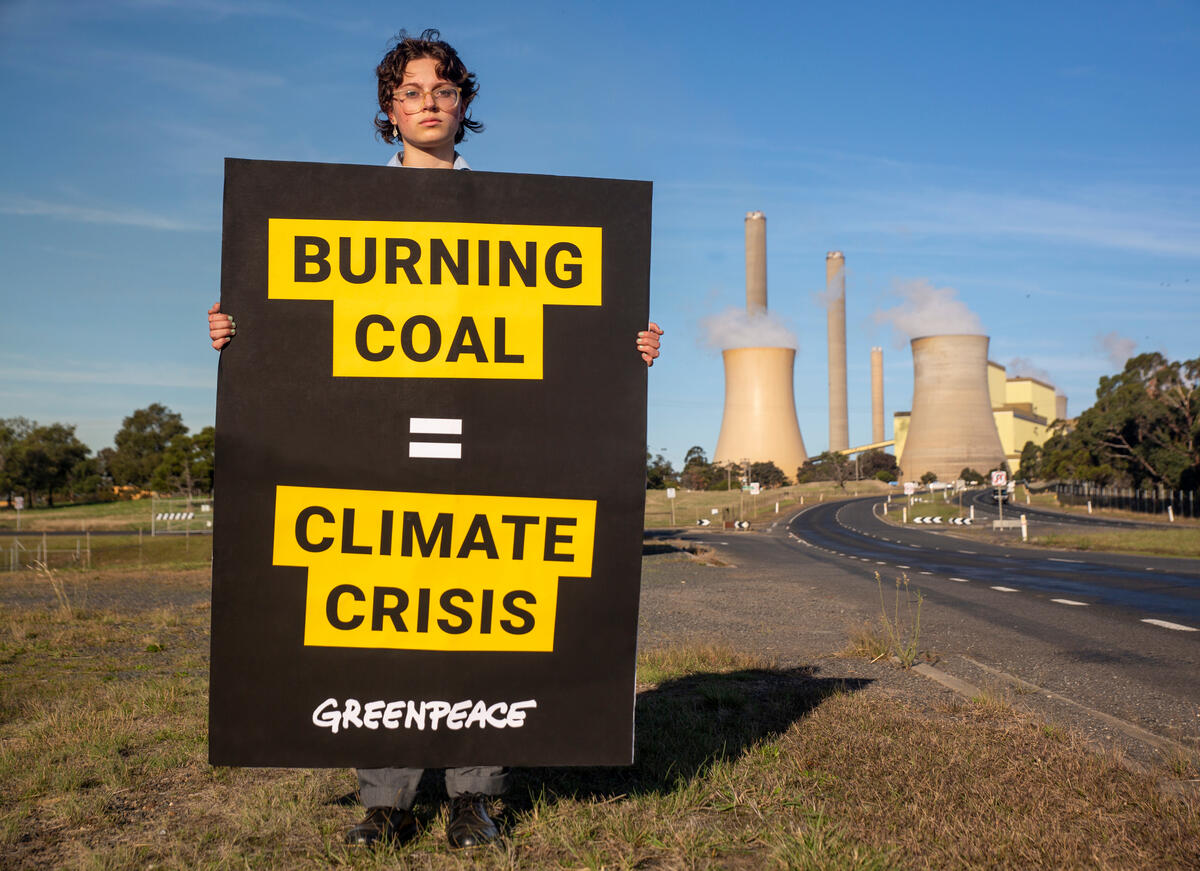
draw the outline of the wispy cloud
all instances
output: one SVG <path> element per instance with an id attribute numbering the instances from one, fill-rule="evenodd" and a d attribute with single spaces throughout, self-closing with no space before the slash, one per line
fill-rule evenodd
<path id="1" fill-rule="evenodd" d="M 1084 196 L 1074 199 L 1055 199 L 1016 195 L 930 189 L 880 198 L 865 192 L 862 199 L 875 199 L 876 229 L 889 225 L 893 231 L 931 235 L 1034 238 L 1053 243 L 1076 244 L 1162 255 L 1194 256 L 1200 248 L 1200 224 L 1180 205 L 1179 213 L 1151 208 L 1144 202 L 1129 201 L 1115 205 L 1110 197 L 1103 206 Z"/>
<path id="2" fill-rule="evenodd" d="M 24 387 L 33 384 L 101 384 L 109 387 L 118 386 L 153 387 L 183 389 L 214 390 L 216 379 L 215 367 L 210 370 L 184 366 L 161 361 L 143 365 L 120 362 L 56 360 L 52 368 L 18 355 L 8 355 L 3 362 L 0 385 L 8 383 Z"/>
<path id="3" fill-rule="evenodd" d="M 0 195 L 0 213 L 21 216 L 33 216 L 87 223 L 124 226 L 167 231 L 207 231 L 216 229 L 215 225 L 204 225 L 132 208 L 113 208 L 90 206 L 76 203 L 56 202 L 20 196 Z"/>

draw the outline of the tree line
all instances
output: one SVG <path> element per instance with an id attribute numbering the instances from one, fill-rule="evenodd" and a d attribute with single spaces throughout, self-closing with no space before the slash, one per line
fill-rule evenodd
<path id="1" fill-rule="evenodd" d="M 26 507 L 54 506 L 56 497 L 60 502 L 112 501 L 132 492 L 153 491 L 185 496 L 199 496 L 213 491 L 214 428 L 210 426 L 190 435 L 181 415 L 156 402 L 127 416 L 113 439 L 114 446 L 95 453 L 76 436 L 74 425 L 59 423 L 42 425 L 22 417 L 0 418 L 0 493 L 11 507 L 15 495 L 24 496 Z"/>
<path id="2" fill-rule="evenodd" d="M 799 483 L 830 480 L 843 488 L 848 480 L 875 478 L 885 481 L 895 481 L 897 466 L 894 456 L 881 450 L 867 451 L 856 459 L 834 452 L 826 452 L 805 462 L 791 478 L 774 463 L 769 461 L 739 464 L 710 462 L 701 446 L 693 446 L 686 452 L 683 470 L 678 473 L 661 453 L 653 456 L 647 450 L 647 489 L 663 489 L 670 486 L 681 486 L 690 490 L 722 490 L 740 488 L 744 479 L 768 489 Z"/>
<path id="3" fill-rule="evenodd" d="M 1158 488 L 1192 490 L 1200 489 L 1200 358 L 1179 362 L 1170 361 L 1157 352 L 1131 357 L 1120 374 L 1100 377 L 1096 402 L 1073 422 L 1055 421 L 1054 433 L 1041 448 L 1029 441 L 1021 453 L 1019 476 L 1029 480 L 1067 480 L 1140 489 Z"/>

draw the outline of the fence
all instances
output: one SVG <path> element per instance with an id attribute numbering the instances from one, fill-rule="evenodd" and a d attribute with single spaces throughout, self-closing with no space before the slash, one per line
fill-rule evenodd
<path id="1" fill-rule="evenodd" d="M 1196 491 L 1173 490 L 1162 488 L 1145 490 L 1141 489 L 1094 485 L 1086 483 L 1060 483 L 1054 488 L 1060 505 L 1085 505 L 1089 503 L 1095 508 L 1112 508 L 1147 514 L 1170 514 L 1176 517 L 1196 518 L 1199 500 Z"/>
<path id="2" fill-rule="evenodd" d="M 0 563 L 6 565 L 9 571 L 15 572 L 24 569 L 33 568 L 35 563 L 40 563 L 50 567 L 61 567 L 92 568 L 91 536 L 85 532 L 72 540 L 57 536 L 52 538 L 45 535 L 31 539 L 17 537 L 12 539 Z M 51 543 L 61 546 L 51 547 Z"/>
<path id="3" fill-rule="evenodd" d="M 166 498 L 156 496 L 152 498 L 150 535 L 212 533 L 213 522 L 212 501 L 183 498 Z"/>

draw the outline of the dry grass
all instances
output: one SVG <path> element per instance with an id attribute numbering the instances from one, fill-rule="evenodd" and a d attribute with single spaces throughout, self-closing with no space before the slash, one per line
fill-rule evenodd
<path id="1" fill-rule="evenodd" d="M 910 668 L 922 655 L 920 648 L 920 626 L 921 610 L 924 598 L 922 592 L 912 590 L 907 575 L 896 578 L 890 602 L 879 571 L 875 573 L 880 599 L 880 615 L 872 621 L 867 621 L 850 631 L 847 647 L 841 651 L 841 655 L 864 657 L 873 662 L 890 658 L 902 668 Z M 924 658 L 931 661 L 932 655 L 927 653 Z"/>
<path id="2" fill-rule="evenodd" d="M 675 503 L 675 523 L 671 518 L 671 506 L 664 490 L 648 490 L 646 494 L 645 528 L 657 528 L 675 526 L 694 526 L 698 519 L 709 518 L 716 527 L 724 520 L 748 519 L 754 525 L 769 523 L 802 504 L 809 505 L 817 502 L 848 498 L 855 496 L 889 492 L 889 486 L 877 480 L 864 480 L 856 482 L 847 482 L 844 491 L 829 482 L 810 483 L 763 491 L 756 497 L 738 490 L 728 491 L 688 491 L 677 487 Z M 775 513 L 775 503 L 779 503 L 779 514 Z M 714 508 L 719 512 L 715 515 L 711 513 Z"/>
<path id="3" fill-rule="evenodd" d="M 1196 558 L 1200 556 L 1200 527 L 1166 527 L 1157 529 L 1101 530 L 1078 533 L 1049 533 L 1031 537 L 1029 543 L 1047 547 L 1087 551 L 1129 553 Z"/>
<path id="4" fill-rule="evenodd" d="M 340 846 L 342 832 L 358 815 L 348 797 L 354 783 L 348 771 L 213 768 L 206 764 L 207 604 L 194 596 L 208 581 L 200 571 L 163 580 L 193 595 L 192 601 L 163 601 L 157 575 L 137 572 L 92 579 L 92 596 L 101 600 L 120 582 L 134 604 L 60 615 L 47 595 L 39 605 L 0 606 L 0 792 L 0 847 L 6 868 L 455 868 L 862 868 L 1039 867 L 1186 868 L 1200 865 L 1200 817 L 1194 805 L 1162 796 L 1151 779 L 1128 773 L 1115 759 L 1087 752 L 1073 736 L 983 699 L 926 711 L 857 691 L 861 684 L 823 678 L 809 669 L 788 669 L 726 647 L 680 646 L 642 652 L 639 665 L 637 761 L 631 768 L 521 769 L 499 811 L 507 836 L 499 849 L 457 854 L 443 844 L 444 806 L 434 789 L 415 808 L 425 830 L 415 843 L 397 850 L 353 851 Z M 0 580 L 0 596 L 10 602 L 11 577 Z"/>

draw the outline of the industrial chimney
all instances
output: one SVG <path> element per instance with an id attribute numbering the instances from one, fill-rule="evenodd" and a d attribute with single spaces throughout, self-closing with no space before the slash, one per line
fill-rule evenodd
<path id="1" fill-rule="evenodd" d="M 829 411 L 829 451 L 843 450 L 849 447 L 848 422 L 845 305 L 845 260 L 841 251 L 832 251 L 826 255 L 826 283 Z"/>
<path id="2" fill-rule="evenodd" d="M 872 413 L 872 443 L 885 442 L 883 378 L 883 352 L 881 347 L 872 347 L 870 358 Z"/>
<path id="3" fill-rule="evenodd" d="M 787 347 L 751 347 L 724 350 L 725 400 L 721 430 L 714 455 L 714 463 L 772 462 L 791 479 L 807 457 L 795 410 L 793 377 L 795 349 Z M 746 262 L 746 302 L 748 315 L 765 315 L 767 308 L 765 218 L 761 211 L 747 213 L 745 223 Z"/>
<path id="4" fill-rule="evenodd" d="M 983 335 L 960 334 L 920 337 L 911 341 L 914 369 L 913 405 L 907 436 L 899 462 L 902 480 L 916 482 L 927 472 L 933 472 L 939 481 L 953 481 L 966 466 L 984 473 L 1005 463 L 1005 456 L 993 416 L 989 394 L 987 369 L 989 338 Z"/>
<path id="5" fill-rule="evenodd" d="M 746 214 L 745 221 L 746 306 L 750 315 L 765 314 L 767 307 L 767 282 L 766 269 L 765 216 L 762 211 L 751 211 Z"/>

